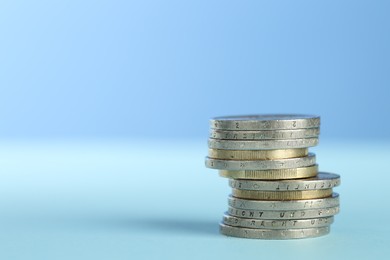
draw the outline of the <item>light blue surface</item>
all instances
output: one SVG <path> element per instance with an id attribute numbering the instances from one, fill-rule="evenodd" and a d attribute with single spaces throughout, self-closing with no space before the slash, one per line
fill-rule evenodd
<path id="1" fill-rule="evenodd" d="M 337 142 L 322 140 L 320 145 L 312 150 L 317 153 L 320 169 L 341 174 L 343 184 L 335 190 L 341 194 L 341 213 L 337 216 L 330 235 L 321 238 L 291 241 L 269 241 L 229 238 L 218 234 L 218 223 L 227 207 L 228 184 L 226 179 L 218 177 L 217 172 L 204 167 L 204 157 L 207 153 L 206 140 L 178 142 L 115 140 L 68 140 L 12 141 L 1 141 L 0 152 L 1 173 L 0 178 L 0 259 L 250 259 L 278 259 L 282 257 L 290 259 L 384 259 L 390 254 L 389 221 L 390 215 L 388 199 L 390 195 L 389 186 L 390 176 L 387 164 L 390 154 L 389 143 Z"/>
<path id="2" fill-rule="evenodd" d="M 383 121 L 389 111 L 390 31 L 389 0 L 331 0 L 327 1 L 293 0 L 206 1 L 156 0 L 129 1 L 125 0 L 77 1 L 55 1 L 39 0 L 31 1 L 12 0 L 0 2 L 0 137 L 88 136 L 161 137 L 206 138 L 208 128 L 207 119 L 213 116 L 249 113 L 312 113 L 321 115 L 323 120 L 323 136 L 343 138 L 387 138 L 390 130 L 390 120 Z M 372 124 L 381 128 L 373 133 Z"/>

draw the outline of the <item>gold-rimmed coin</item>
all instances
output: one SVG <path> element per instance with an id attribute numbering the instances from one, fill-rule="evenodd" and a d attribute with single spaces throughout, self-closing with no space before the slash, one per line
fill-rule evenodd
<path id="1" fill-rule="evenodd" d="M 234 179 L 242 179 L 265 180 L 291 179 L 307 178 L 316 176 L 318 172 L 318 164 L 312 166 L 306 167 L 286 169 L 262 170 L 245 170 L 239 171 L 219 170 L 219 176 Z"/>
<path id="2" fill-rule="evenodd" d="M 213 149 L 209 149 L 209 157 L 214 159 L 235 160 L 264 160 L 281 159 L 292 158 L 303 157 L 308 155 L 308 148 L 298 148 L 296 149 L 288 149 L 266 150 L 233 150 Z"/>
<path id="3" fill-rule="evenodd" d="M 332 189 L 309 190 L 299 191 L 265 191 L 243 190 L 236 189 L 232 188 L 232 195 L 237 198 L 247 199 L 262 200 L 297 200 L 312 199 L 325 198 L 331 196 L 333 192 Z"/>

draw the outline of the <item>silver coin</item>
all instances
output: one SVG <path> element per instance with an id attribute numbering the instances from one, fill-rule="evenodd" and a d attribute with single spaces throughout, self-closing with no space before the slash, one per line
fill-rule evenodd
<path id="1" fill-rule="evenodd" d="M 339 194 L 333 193 L 331 197 L 316 199 L 299 200 L 281 201 L 277 201 L 255 200 L 243 199 L 235 198 L 229 195 L 228 201 L 228 205 L 231 207 L 248 210 L 250 209 L 253 210 L 293 210 L 316 209 L 328 208 L 332 207 L 339 206 Z"/>
<path id="2" fill-rule="evenodd" d="M 257 190 L 266 191 L 299 191 L 308 190 L 329 189 L 334 187 L 340 185 L 340 176 L 336 174 L 323 172 L 319 172 L 317 176 L 312 178 L 289 180 L 281 180 L 273 181 L 269 180 L 265 181 L 255 180 L 240 180 L 230 179 L 229 182 L 230 187 L 237 189 L 246 190 L 250 190 L 259 191 Z"/>
<path id="3" fill-rule="evenodd" d="M 283 149 L 304 148 L 316 146 L 320 140 L 317 138 L 294 139 L 288 140 L 290 139 L 280 140 L 255 140 L 257 141 L 249 140 L 251 141 L 243 140 L 226 140 L 214 139 L 210 138 L 208 141 L 208 147 L 213 149 L 232 150 L 268 150 Z"/>
<path id="4" fill-rule="evenodd" d="M 276 240 L 287 239 L 295 239 L 315 237 L 326 235 L 330 232 L 330 226 L 321 227 L 315 228 L 293 229 L 283 229 L 279 230 L 267 229 L 259 229 L 249 228 L 235 227 L 221 223 L 220 224 L 220 233 L 229 236 L 244 238 L 261 239 L 272 239 Z"/>
<path id="5" fill-rule="evenodd" d="M 260 170 L 283 169 L 306 167 L 316 164 L 316 157 L 314 153 L 309 153 L 308 156 L 303 157 L 282 159 L 268 160 L 226 160 L 214 159 L 206 157 L 205 163 L 206 167 L 215 169 L 235 171 L 248 170 Z"/>
<path id="6" fill-rule="evenodd" d="M 247 115 L 237 116 L 215 117 L 210 120 L 210 126 L 212 129 L 231 130 L 270 130 L 291 129 L 314 128 L 318 128 L 320 125 L 320 117 L 313 115 L 273 114 L 264 115 Z"/>
<path id="7" fill-rule="evenodd" d="M 228 213 L 232 216 L 243 218 L 264 219 L 278 220 L 301 219 L 325 217 L 333 216 L 339 213 L 339 206 L 334 206 L 334 207 L 314 209 L 294 210 L 252 210 L 240 209 L 232 207 L 228 207 Z"/>
<path id="8" fill-rule="evenodd" d="M 224 214 L 223 219 L 223 223 L 227 225 L 239 227 L 251 228 L 272 229 L 285 229 L 308 228 L 314 228 L 328 226 L 333 223 L 334 219 L 333 216 L 327 217 L 304 219 L 277 220 L 255 219 L 247 218 L 243 218 L 227 215 L 229 214 Z"/>
<path id="9" fill-rule="evenodd" d="M 309 128 L 305 129 L 285 130 L 274 130 L 252 131 L 242 131 L 222 130 L 210 129 L 210 138 L 216 139 L 231 140 L 253 140 L 276 139 L 293 139 L 314 138 L 318 138 L 320 132 L 320 128 Z"/>

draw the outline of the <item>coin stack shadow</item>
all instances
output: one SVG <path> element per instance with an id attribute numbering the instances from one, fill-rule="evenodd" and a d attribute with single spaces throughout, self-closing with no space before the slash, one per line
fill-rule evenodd
<path id="1" fill-rule="evenodd" d="M 340 176 L 333 173 L 319 172 L 315 154 L 308 152 L 308 148 L 318 144 L 320 121 L 319 116 L 303 115 L 251 115 L 249 116 L 217 117 L 210 120 L 210 137 L 208 142 L 209 152 L 206 158 L 206 167 L 214 169 L 218 169 L 220 176 L 228 178 L 232 193 L 228 199 L 228 210 L 224 215 L 220 227 L 220 232 L 225 235 L 246 238 L 269 239 L 289 239 L 315 237 L 330 233 L 330 226 L 333 222 L 333 216 L 339 212 L 339 195 L 333 192 L 333 187 L 340 185 Z"/>

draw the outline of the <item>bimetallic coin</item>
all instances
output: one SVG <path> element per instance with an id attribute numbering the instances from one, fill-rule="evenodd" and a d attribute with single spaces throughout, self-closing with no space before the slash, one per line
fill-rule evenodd
<path id="1" fill-rule="evenodd" d="M 264 210 L 240 209 L 232 207 L 229 207 L 228 210 L 229 215 L 243 218 L 266 219 L 276 220 L 281 219 L 279 220 L 288 219 L 304 219 L 313 218 L 326 217 L 333 216 L 339 213 L 339 206 L 334 206 L 334 207 L 314 209 L 294 210 Z"/>
<path id="2" fill-rule="evenodd" d="M 271 239 L 275 240 L 290 239 L 295 239 L 315 237 L 326 235 L 331 231 L 329 226 L 315 228 L 293 229 L 281 229 L 277 230 L 273 229 L 259 229 L 249 228 L 235 227 L 221 223 L 220 224 L 220 233 L 229 236 L 244 238 L 261 239 Z"/>
<path id="3" fill-rule="evenodd" d="M 295 180 L 262 181 L 254 180 L 229 180 L 229 186 L 236 189 L 245 190 L 249 190 L 274 191 L 291 191 L 295 190 L 300 191 L 306 190 L 329 189 L 339 185 L 340 183 L 340 176 L 336 174 L 321 172 L 319 172 L 317 176 L 312 178 Z"/>
<path id="4" fill-rule="evenodd" d="M 228 205 L 235 208 L 247 210 L 259 210 L 263 211 L 268 210 L 296 210 L 317 209 L 328 208 L 332 207 L 339 206 L 339 194 L 333 192 L 332 196 L 326 198 L 316 199 L 299 200 L 281 201 L 276 200 L 274 201 L 259 200 L 241 199 L 229 196 L 228 201 Z"/>
<path id="5" fill-rule="evenodd" d="M 219 176 L 223 177 L 235 179 L 241 179 L 264 180 L 269 180 L 292 179 L 296 179 L 313 177 L 317 175 L 318 171 L 318 166 L 317 164 L 307 167 L 296 168 L 286 169 L 261 170 L 243 170 L 239 171 L 219 170 Z"/>
<path id="6" fill-rule="evenodd" d="M 223 223 L 227 225 L 239 227 L 250 228 L 275 229 L 285 229 L 308 228 L 314 228 L 328 226 L 333 223 L 334 219 L 333 216 L 327 217 L 316 218 L 308 219 L 272 220 L 257 219 L 234 217 L 236 216 L 231 216 L 226 213 L 223 217 Z"/>
<path id="7" fill-rule="evenodd" d="M 265 114 L 261 115 L 249 115 L 235 116 L 215 117 L 210 120 L 210 126 L 212 129 L 229 130 L 276 130 L 287 129 L 318 128 L 320 125 L 320 117 L 315 115 L 283 114 Z"/>
<path id="8" fill-rule="evenodd" d="M 226 160 L 214 159 L 207 157 L 205 163 L 206 167 L 215 169 L 226 170 L 260 170 L 281 169 L 298 168 L 310 166 L 314 165 L 316 162 L 316 158 L 314 153 L 309 153 L 308 156 L 296 158 L 279 159 L 271 160 Z"/>
<path id="9" fill-rule="evenodd" d="M 318 138 L 295 139 L 289 140 L 258 140 L 254 141 L 240 140 L 226 140 L 214 139 L 210 138 L 208 141 L 208 147 L 213 149 L 234 150 L 266 150 L 283 149 L 306 148 L 316 146 L 318 143 Z"/>
<path id="10" fill-rule="evenodd" d="M 248 190 L 241 190 L 232 188 L 232 195 L 237 198 L 249 199 L 260 200 L 301 200 L 310 199 L 323 198 L 331 196 L 333 192 L 332 189 L 307 190 L 295 191 L 270 191 Z"/>
<path id="11" fill-rule="evenodd" d="M 229 150 L 213 149 L 209 149 L 209 158 L 227 160 L 264 160 L 281 159 L 292 158 L 303 157 L 308 155 L 308 148 L 299 148 L 297 149 L 292 149 L 270 150 Z"/>
<path id="12" fill-rule="evenodd" d="M 211 129 L 209 137 L 214 139 L 231 140 L 253 140 L 276 139 L 293 139 L 314 138 L 318 138 L 320 132 L 320 128 L 308 128 L 306 129 L 284 130 L 275 130 L 253 131 L 243 131 L 221 130 Z"/>

